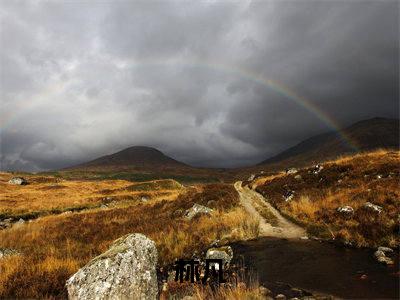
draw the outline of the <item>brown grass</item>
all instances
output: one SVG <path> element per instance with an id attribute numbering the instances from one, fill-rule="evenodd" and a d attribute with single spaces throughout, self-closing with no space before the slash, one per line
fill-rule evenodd
<path id="1" fill-rule="evenodd" d="M 159 265 L 171 264 L 176 258 L 190 258 L 194 252 L 199 253 L 207 248 L 214 239 L 225 241 L 256 237 L 258 233 L 258 226 L 239 206 L 238 195 L 231 185 L 218 185 L 202 186 L 196 189 L 189 189 L 174 200 L 169 199 L 148 202 L 122 208 L 118 207 L 104 210 L 96 209 L 86 212 L 44 217 L 32 222 L 0 231 L 0 247 L 18 249 L 23 255 L 0 260 L 0 297 L 22 298 L 65 297 L 66 293 L 64 286 L 66 279 L 94 257 L 105 251 L 114 240 L 128 233 L 141 232 L 156 242 L 159 253 Z M 184 209 L 191 207 L 194 202 L 202 204 L 211 201 L 215 210 L 210 217 L 204 216 L 188 221 L 182 216 Z"/>
<path id="2" fill-rule="evenodd" d="M 337 238 L 354 244 L 358 246 L 372 246 L 385 245 L 394 247 L 399 245 L 398 229 L 399 230 L 398 218 L 400 211 L 400 193 L 399 184 L 400 174 L 399 170 L 400 162 L 400 156 L 399 152 L 379 150 L 371 153 L 365 153 L 352 156 L 341 157 L 335 160 L 323 164 L 324 169 L 318 174 L 312 174 L 312 168 L 301 169 L 297 174 L 272 176 L 263 181 L 259 179 L 262 184 L 256 189 L 270 200 L 273 205 L 279 209 L 282 213 L 306 226 L 310 234 L 322 237 L 329 238 L 333 235 Z M 347 205 L 353 207 L 355 212 L 353 216 L 346 217 L 335 210 L 340 206 Z M 364 208 L 366 201 L 384 207 L 381 214 L 374 213 Z M 288 202 L 284 201 L 283 194 L 290 189 L 296 192 L 293 200 Z M 296 175 L 301 175 L 301 179 L 295 179 Z"/>

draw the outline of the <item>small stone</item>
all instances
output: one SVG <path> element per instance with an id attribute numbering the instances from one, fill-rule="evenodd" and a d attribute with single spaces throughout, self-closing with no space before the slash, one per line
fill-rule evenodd
<path id="1" fill-rule="evenodd" d="M 260 287 L 259 285 L 259 294 L 264 297 L 271 296 L 272 294 L 272 292 L 268 289 L 265 287 L 261 285 Z"/>
<path id="2" fill-rule="evenodd" d="M 231 247 L 229 246 L 223 246 L 225 247 L 213 248 L 208 249 L 206 255 L 206 259 L 222 259 L 224 266 L 229 264 L 233 258 L 233 251 Z M 218 266 L 219 265 L 215 264 L 215 267 L 218 268 Z"/>
<path id="3" fill-rule="evenodd" d="M 337 208 L 337 212 L 347 215 L 353 215 L 354 213 L 354 209 L 350 206 L 342 206 L 344 207 L 339 207 Z"/>
<path id="4" fill-rule="evenodd" d="M 295 168 L 290 168 L 286 169 L 286 174 L 295 174 L 299 171 Z"/>
<path id="5" fill-rule="evenodd" d="M 382 212 L 383 208 L 380 206 L 373 204 L 369 202 L 367 202 L 364 204 L 364 208 L 365 208 L 376 213 L 380 214 Z"/>
<path id="6" fill-rule="evenodd" d="M 24 185 L 28 184 L 27 180 L 22 177 L 15 177 L 11 178 L 8 182 L 9 184 L 20 185 Z"/>
<path id="7" fill-rule="evenodd" d="M 379 246 L 377 250 L 380 251 L 384 252 L 386 256 L 387 253 L 393 253 L 394 251 L 394 250 L 388 247 Z"/>
<path id="8" fill-rule="evenodd" d="M 199 215 L 210 215 L 213 210 L 212 209 L 196 203 L 190 209 L 186 210 L 185 215 L 186 218 L 190 220 Z"/>
<path id="9" fill-rule="evenodd" d="M 378 250 L 376 251 L 375 251 L 374 255 L 377 261 L 384 264 L 389 265 L 393 265 L 394 263 L 392 259 L 386 256 L 384 251 Z"/>
<path id="10" fill-rule="evenodd" d="M 20 252 L 19 251 L 15 249 L 5 248 L 0 248 L 0 259 L 5 258 L 9 256 L 18 255 L 20 255 Z"/>
<path id="11" fill-rule="evenodd" d="M 251 174 L 247 180 L 248 181 L 253 181 L 255 178 L 255 174 Z"/>
<path id="12" fill-rule="evenodd" d="M 297 180 L 302 180 L 302 176 L 298 174 L 298 176 L 297 174 L 294 178 Z"/>
<path id="13" fill-rule="evenodd" d="M 275 296 L 275 299 L 278 300 L 286 300 L 286 296 L 282 294 L 279 294 Z"/>

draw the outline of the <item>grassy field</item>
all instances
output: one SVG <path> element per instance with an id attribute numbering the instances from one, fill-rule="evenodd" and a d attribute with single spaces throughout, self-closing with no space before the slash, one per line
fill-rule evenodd
<path id="1" fill-rule="evenodd" d="M 65 211 L 75 211 L 90 208 L 96 208 L 103 204 L 139 201 L 142 197 L 153 198 L 174 199 L 183 187 L 178 182 L 171 180 L 160 180 L 149 182 L 131 184 L 132 182 L 121 180 L 88 181 L 82 180 L 68 180 L 47 176 L 43 176 L 23 175 L 29 181 L 29 185 L 11 185 L 7 182 L 13 175 L 6 173 L 0 173 L 0 218 L 17 218 L 30 219 L 49 214 L 61 213 Z"/>
<path id="2" fill-rule="evenodd" d="M 116 206 L 105 208 L 94 208 L 80 212 L 45 216 L 33 221 L 0 231 L 0 248 L 10 248 L 18 250 L 21 254 L 0 260 L 0 298 L 66 298 L 65 281 L 92 258 L 105 251 L 114 240 L 128 233 L 141 232 L 155 241 L 159 252 L 159 265 L 165 265 L 174 262 L 176 258 L 190 258 L 194 252 L 202 252 L 216 239 L 226 242 L 256 237 L 258 233 L 258 223 L 250 218 L 240 207 L 237 193 L 231 185 L 217 184 L 201 185 L 185 188 L 172 181 L 160 181 L 143 184 L 121 181 L 60 181 L 53 177 L 27 177 L 31 184 L 24 186 L 14 186 L 4 183 L 11 175 L 2 174 L 2 201 L 6 195 L 8 200 L 15 199 L 13 206 L 6 201 L 0 202 L 0 211 L 16 214 L 32 211 L 48 211 L 56 207 L 62 208 L 74 205 L 87 205 L 99 198 L 136 196 L 142 193 L 153 193 L 147 202 L 138 201 L 118 202 Z M 211 216 L 202 216 L 189 221 L 183 217 L 185 209 L 190 208 L 195 202 L 215 209 Z M 61 185 L 65 187 L 53 189 L 53 185 Z"/>
<path id="3" fill-rule="evenodd" d="M 295 174 L 287 174 L 280 173 L 276 175 L 257 179 L 252 185 L 286 216 L 305 226 L 310 234 L 327 238 L 333 237 L 353 244 L 360 247 L 384 245 L 394 247 L 399 246 L 399 235 L 400 191 L 399 187 L 400 171 L 400 156 L 399 152 L 381 150 L 370 153 L 359 154 L 354 156 L 342 157 L 336 160 L 324 163 L 322 170 L 315 172 L 314 167 L 302 169 Z M 351 206 L 354 210 L 353 215 L 347 215 L 337 212 L 337 208 L 343 206 Z M 378 213 L 365 207 L 366 201 L 382 207 L 382 212 Z M 294 196 L 292 200 L 286 201 L 283 195 L 288 191 L 294 191 Z"/>

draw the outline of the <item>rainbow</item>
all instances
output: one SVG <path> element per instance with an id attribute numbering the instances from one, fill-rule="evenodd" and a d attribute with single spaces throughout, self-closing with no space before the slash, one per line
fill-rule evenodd
<path id="1" fill-rule="evenodd" d="M 193 67 L 204 68 L 229 74 L 251 81 L 273 91 L 298 105 L 316 117 L 322 122 L 337 133 L 340 137 L 351 149 L 355 151 L 359 149 L 357 142 L 353 140 L 341 130 L 341 126 L 329 115 L 318 107 L 314 102 L 298 94 L 280 82 L 268 78 L 244 68 L 214 62 L 195 60 L 190 61 L 180 60 L 166 60 L 157 60 L 125 61 L 116 64 L 119 69 L 123 69 L 136 67 L 151 66 L 163 67 L 170 66 Z M 5 115 L 4 113 L 0 120 L 0 130 L 9 127 L 20 113 L 9 114 Z M 36 101 L 31 101 L 32 105 L 27 105 L 27 103 L 20 103 L 21 110 L 26 111 L 32 106 L 34 106 Z M 54 86 L 49 89 L 54 91 Z"/>

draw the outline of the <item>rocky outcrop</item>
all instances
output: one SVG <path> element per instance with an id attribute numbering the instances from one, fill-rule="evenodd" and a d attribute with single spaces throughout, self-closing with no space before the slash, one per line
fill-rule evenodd
<path id="1" fill-rule="evenodd" d="M 155 243 L 142 234 L 131 234 L 115 241 L 111 246 L 108 251 L 95 258 L 82 268 L 69 279 L 66 284 L 69 299 L 157 299 L 158 295 L 158 289 L 156 269 L 158 255 Z"/>
<path id="2" fill-rule="evenodd" d="M 9 184 L 20 185 L 24 185 L 28 184 L 27 180 L 22 177 L 15 177 L 11 178 L 8 182 Z"/>
<path id="3" fill-rule="evenodd" d="M 202 205 L 200 205 L 196 203 L 190 209 L 186 210 L 185 215 L 186 218 L 190 220 L 199 215 L 206 214 L 206 215 L 210 215 L 213 210 L 212 209 Z"/>

